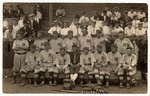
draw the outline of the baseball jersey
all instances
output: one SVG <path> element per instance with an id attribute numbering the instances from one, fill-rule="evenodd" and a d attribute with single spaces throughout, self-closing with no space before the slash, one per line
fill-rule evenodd
<path id="1" fill-rule="evenodd" d="M 14 50 L 15 53 L 26 53 L 28 51 L 23 49 L 15 50 L 13 49 L 17 48 L 20 48 L 18 47 L 23 48 L 29 49 L 27 48 L 29 48 L 29 44 L 27 40 L 23 39 L 21 40 L 14 40 L 12 49 Z"/>
<path id="2" fill-rule="evenodd" d="M 70 64 L 70 58 L 69 53 L 68 55 L 67 53 L 63 56 L 59 54 L 56 55 L 56 58 L 54 64 L 58 65 L 59 66 L 66 66 Z"/>
<path id="3" fill-rule="evenodd" d="M 135 11 L 131 12 L 130 10 L 128 13 L 128 16 L 132 18 L 133 20 L 133 16 L 136 16 L 137 14 Z"/>
<path id="4" fill-rule="evenodd" d="M 81 37 L 82 33 L 81 28 L 77 28 L 74 24 L 74 27 L 73 25 L 69 27 L 73 32 L 73 36 L 80 35 Z"/>
<path id="5" fill-rule="evenodd" d="M 138 27 L 138 23 L 140 23 L 140 20 L 134 20 L 132 21 L 132 25 L 135 29 L 136 28 Z"/>
<path id="6" fill-rule="evenodd" d="M 83 50 L 84 47 L 88 47 L 89 49 L 90 50 L 91 50 L 93 45 L 92 42 L 92 37 L 88 35 L 84 36 L 80 36 L 78 40 L 79 40 L 80 50 Z"/>
<path id="7" fill-rule="evenodd" d="M 102 45 L 103 47 L 103 51 L 106 51 L 105 40 L 105 38 L 103 37 L 99 37 L 101 38 L 93 38 L 92 42 L 93 40 L 93 45 L 96 50 L 97 46 L 98 45 Z"/>
<path id="8" fill-rule="evenodd" d="M 44 43 L 48 41 L 49 40 L 43 39 L 37 39 L 34 41 L 34 45 L 35 45 L 37 50 L 43 50 L 44 48 Z"/>
<path id="9" fill-rule="evenodd" d="M 138 29 L 140 28 L 136 28 L 135 32 L 136 36 L 141 36 L 146 34 L 146 30 L 144 28 Z"/>
<path id="10" fill-rule="evenodd" d="M 56 55 L 54 50 L 50 49 L 48 51 L 44 50 L 43 49 L 40 53 L 42 63 L 48 63 L 52 64 L 54 62 Z"/>
<path id="11" fill-rule="evenodd" d="M 63 47 L 63 39 L 59 38 L 58 39 L 54 40 L 56 39 L 51 39 L 49 43 L 50 43 L 51 49 L 53 49 L 56 53 L 59 52 L 60 52 L 60 48 Z"/>
<path id="12" fill-rule="evenodd" d="M 130 56 L 126 54 L 125 53 L 122 57 L 123 64 L 127 64 L 129 66 L 135 66 L 137 63 L 137 56 L 134 54 L 133 54 Z"/>
<path id="13" fill-rule="evenodd" d="M 142 19 L 142 18 L 146 17 L 146 13 L 144 11 L 143 13 L 139 12 L 137 14 L 138 19 Z"/>
<path id="14" fill-rule="evenodd" d="M 110 52 L 108 54 L 110 64 L 117 64 L 115 65 L 122 63 L 122 58 L 121 60 L 122 56 L 119 52 L 114 53 Z"/>
<path id="15" fill-rule="evenodd" d="M 120 33 L 118 32 L 123 31 L 123 28 L 119 27 L 118 28 L 114 27 L 111 32 L 112 33 Z"/>
<path id="16" fill-rule="evenodd" d="M 111 30 L 109 26 L 103 26 L 102 29 L 103 34 L 106 35 L 111 35 Z"/>
<path id="17" fill-rule="evenodd" d="M 15 38 L 16 38 L 16 35 L 18 31 L 20 28 L 20 26 L 18 25 L 14 26 L 16 25 L 13 25 L 12 33 L 12 37 Z"/>
<path id="18" fill-rule="evenodd" d="M 121 40 L 119 38 L 115 40 L 114 43 L 114 44 L 119 48 L 117 49 L 119 53 L 120 52 L 122 54 L 126 53 L 126 48 L 129 47 L 133 48 L 133 44 L 131 42 L 128 38 L 123 38 L 125 39 Z"/>
<path id="19" fill-rule="evenodd" d="M 81 54 L 80 59 L 80 64 L 83 68 L 85 65 L 92 65 L 90 66 L 94 65 L 95 60 L 94 56 L 90 51 L 87 55 L 83 54 Z"/>
<path id="20" fill-rule="evenodd" d="M 69 30 L 71 30 L 71 29 L 67 27 L 68 28 L 63 28 L 61 29 L 61 33 L 59 34 L 63 35 L 67 35 Z"/>
<path id="21" fill-rule="evenodd" d="M 63 46 L 66 48 L 67 53 L 68 52 L 72 52 L 72 48 L 73 44 L 77 45 L 77 41 L 78 42 L 76 38 L 68 39 L 70 38 L 65 38 L 64 41 L 63 45 L 64 44 Z"/>
<path id="22" fill-rule="evenodd" d="M 99 54 L 97 51 L 94 53 L 95 62 L 98 64 L 102 64 L 103 63 L 108 64 L 109 60 L 109 58 L 106 52 L 102 51 L 103 52 Z"/>
<path id="23" fill-rule="evenodd" d="M 38 61 L 40 64 L 40 56 L 39 52 L 35 51 L 34 53 L 30 52 L 29 51 L 26 55 L 25 63 L 26 62 L 28 66 L 36 66 L 34 65 L 38 64 Z"/>

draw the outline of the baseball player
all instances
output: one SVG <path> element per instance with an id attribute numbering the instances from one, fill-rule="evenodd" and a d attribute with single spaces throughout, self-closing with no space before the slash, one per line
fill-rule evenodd
<path id="1" fill-rule="evenodd" d="M 122 31 L 120 31 L 119 34 L 119 38 L 114 41 L 114 43 L 117 47 L 117 51 L 122 54 L 126 53 L 127 46 L 128 47 L 134 48 L 133 47 L 133 45 L 130 40 L 131 39 L 125 38 L 125 33 Z"/>
<path id="2" fill-rule="evenodd" d="M 89 53 L 89 48 L 88 47 L 84 47 L 83 50 L 83 52 L 80 57 L 80 64 L 81 66 L 79 72 L 81 81 L 80 82 L 81 85 L 83 85 L 83 79 L 85 78 L 83 78 L 85 74 L 88 74 L 88 80 L 89 78 L 88 83 L 91 84 L 91 81 L 93 77 L 92 74 L 93 76 L 93 69 L 92 71 L 95 60 L 93 55 L 90 51 Z"/>
<path id="3" fill-rule="evenodd" d="M 50 41 L 49 44 L 50 42 L 51 49 L 53 49 L 56 53 L 57 55 L 60 51 L 60 48 L 63 47 L 63 39 L 59 38 L 58 36 L 58 32 L 57 31 L 53 31 L 53 37 Z"/>
<path id="4" fill-rule="evenodd" d="M 119 78 L 119 80 L 122 80 L 122 74 L 121 70 L 122 58 L 121 60 L 122 56 L 117 50 L 117 46 L 113 44 L 111 46 L 111 50 L 108 54 L 109 60 L 109 65 L 108 66 L 110 69 L 111 74 L 112 72 L 116 74 Z M 122 81 L 120 85 L 121 87 L 122 85 Z"/>
<path id="5" fill-rule="evenodd" d="M 107 68 L 109 60 L 107 53 L 105 53 L 102 49 L 102 45 L 97 45 L 97 50 L 94 54 L 95 61 L 94 66 L 94 71 L 95 77 L 97 80 L 98 85 L 102 85 L 102 82 L 105 77 L 106 81 L 105 87 L 106 85 L 106 87 L 109 86 L 109 81 L 108 80 L 110 75 L 110 71 L 108 67 Z"/>
<path id="6" fill-rule="evenodd" d="M 80 51 L 82 52 L 84 47 L 88 47 L 88 48 L 91 52 L 92 50 L 93 43 L 92 45 L 93 41 L 92 43 L 92 37 L 88 35 L 88 32 L 86 28 L 82 28 L 82 36 L 80 36 L 78 40 L 79 40 Z"/>
<path id="7" fill-rule="evenodd" d="M 42 32 L 38 32 L 37 34 L 37 38 L 34 42 L 34 45 L 36 45 L 36 50 L 40 52 L 41 51 L 44 49 L 44 43 L 48 41 L 49 40 L 44 39 L 43 37 L 43 33 Z"/>
<path id="8" fill-rule="evenodd" d="M 132 79 L 135 79 L 131 77 L 134 77 L 132 76 L 136 74 L 136 69 L 137 61 L 137 57 L 134 53 L 133 55 L 132 48 L 130 47 L 127 48 L 127 53 L 125 54 L 123 54 L 122 59 L 123 64 L 122 65 L 122 71 L 123 75 L 125 75 L 127 80 L 126 85 L 127 83 L 127 88 L 130 88 L 130 83 Z"/>
<path id="9" fill-rule="evenodd" d="M 39 67 L 40 60 L 40 56 L 39 52 L 36 51 L 36 46 L 34 45 L 30 45 L 30 50 L 26 55 L 25 63 L 21 68 L 20 70 L 22 81 L 21 87 L 22 86 L 26 85 L 25 84 L 26 76 L 28 72 L 34 72 L 34 86 L 37 87 L 37 80 L 39 75 L 39 71 L 40 65 Z"/>
<path id="10" fill-rule="evenodd" d="M 53 73 L 57 73 L 56 66 L 54 64 L 55 59 L 56 55 L 54 50 L 52 48 L 51 50 L 48 42 L 45 42 L 44 45 L 44 50 L 40 52 L 41 58 L 41 66 L 40 71 L 41 79 L 42 81 L 40 85 L 42 85 L 40 86 L 44 85 L 45 81 L 44 83 L 44 74 L 47 70 L 49 73 L 49 84 L 50 86 L 53 85 L 52 82 L 53 77 L 56 77 L 54 76 L 55 74 Z M 55 81 L 55 83 L 54 86 L 56 83 Z"/>
<path id="11" fill-rule="evenodd" d="M 64 45 L 63 46 L 67 49 L 65 50 L 69 53 L 72 52 L 72 47 L 73 45 L 77 45 L 78 42 L 76 38 L 73 37 L 73 32 L 74 31 L 70 30 L 68 32 L 68 38 L 64 39 L 64 44 L 63 42 Z"/>
<path id="12" fill-rule="evenodd" d="M 69 79 L 70 72 L 69 68 L 70 62 L 70 57 L 68 53 L 66 51 L 64 47 L 63 47 L 61 48 L 60 49 L 60 53 L 56 55 L 56 58 L 54 63 L 57 67 L 57 71 L 59 75 L 59 73 L 64 73 L 65 75 L 65 80 L 66 78 Z"/>
<path id="13" fill-rule="evenodd" d="M 13 76 L 14 74 L 12 83 L 16 83 L 16 78 L 17 74 L 20 70 L 21 66 L 23 66 L 25 63 L 25 57 L 28 50 L 29 45 L 27 40 L 23 39 L 23 34 L 20 30 L 17 34 L 17 38 L 18 39 L 14 40 L 12 49 L 13 49 L 15 54 L 14 55 L 14 59 L 13 72 Z"/>

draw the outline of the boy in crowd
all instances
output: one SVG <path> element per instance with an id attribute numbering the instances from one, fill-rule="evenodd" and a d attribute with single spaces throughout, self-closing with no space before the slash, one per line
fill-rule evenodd
<path id="1" fill-rule="evenodd" d="M 50 49 L 49 43 L 47 42 L 45 42 L 44 45 L 44 50 L 40 52 L 41 58 L 41 66 L 40 71 L 41 79 L 42 81 L 40 85 L 42 85 L 40 86 L 44 85 L 45 82 L 44 79 L 45 72 L 48 71 L 49 73 L 49 85 L 51 86 L 52 85 L 52 81 L 53 77 L 55 74 L 53 73 L 57 73 L 56 66 L 54 64 L 55 59 L 56 55 L 54 50 Z M 57 82 L 54 82 L 54 86 L 56 83 Z"/>
<path id="2" fill-rule="evenodd" d="M 66 20 L 63 24 L 63 28 L 62 28 L 60 33 L 63 40 L 64 39 L 65 39 L 69 30 L 71 30 L 68 26 L 68 22 Z"/>
<path id="3" fill-rule="evenodd" d="M 37 38 L 35 39 L 34 44 L 36 46 L 36 50 L 40 52 L 41 51 L 44 49 L 44 43 L 48 41 L 49 40 L 47 40 L 43 38 L 43 34 L 40 30 L 37 34 Z"/>
<path id="4" fill-rule="evenodd" d="M 122 74 L 126 76 L 126 81 L 127 79 L 126 85 L 127 83 L 127 88 L 130 88 L 130 83 L 132 79 L 135 79 L 131 77 L 134 77 L 132 76 L 136 74 L 136 69 L 137 61 L 137 57 L 134 53 L 133 55 L 132 48 L 130 47 L 127 48 L 127 53 L 125 54 L 123 54 L 122 59 L 123 64 L 122 65 Z M 123 77 L 121 78 L 122 80 L 119 81 L 121 81 L 120 84 L 121 84 L 123 79 Z"/>
<path id="5" fill-rule="evenodd" d="M 70 68 L 70 77 L 73 82 L 74 86 L 75 84 L 75 80 L 77 79 L 80 67 L 79 60 L 80 62 L 80 55 L 79 50 L 77 46 L 77 45 L 74 44 L 72 47 L 72 52 L 68 55 L 70 55 L 70 63 L 71 61 Z"/>
<path id="6" fill-rule="evenodd" d="M 59 38 L 58 36 L 58 32 L 57 31 L 53 31 L 53 37 L 50 41 L 49 44 L 50 42 L 51 49 L 53 49 L 56 53 L 57 55 L 60 51 L 60 48 L 63 47 L 63 39 Z"/>
<path id="7" fill-rule="evenodd" d="M 91 25 L 88 26 L 87 31 L 88 29 L 88 34 L 93 37 L 94 36 L 96 35 L 96 30 L 100 29 L 100 28 L 96 26 L 96 21 L 91 21 Z"/>
<path id="8" fill-rule="evenodd" d="M 73 32 L 74 31 L 70 30 L 68 32 L 68 36 L 67 34 L 68 38 L 65 38 L 64 41 L 64 45 L 63 45 L 66 49 L 67 52 L 70 53 L 72 52 L 72 47 L 73 45 L 77 45 L 78 42 L 76 38 L 73 37 Z"/>
<path id="9" fill-rule="evenodd" d="M 16 83 L 16 79 L 17 75 L 20 70 L 20 68 L 24 65 L 25 61 L 25 56 L 28 50 L 29 45 L 27 40 L 23 39 L 23 34 L 21 31 L 17 33 L 17 38 L 18 39 L 14 40 L 12 49 L 13 49 L 15 54 L 14 55 L 14 59 L 13 74 L 13 79 L 12 83 Z"/>
<path id="10" fill-rule="evenodd" d="M 59 73 L 60 74 L 61 73 L 65 74 L 65 80 L 66 78 L 69 79 L 70 72 L 69 68 L 70 62 L 70 57 L 68 53 L 66 52 L 65 48 L 61 47 L 63 48 L 60 48 L 60 53 L 56 55 L 56 58 L 54 64 L 56 65 L 58 74 L 56 76 L 57 78 Z"/>
<path id="11" fill-rule="evenodd" d="M 137 36 L 145 36 L 143 35 L 147 34 L 145 29 L 143 27 L 143 23 L 138 23 L 138 26 L 135 30 L 136 37 Z"/>
<path id="12" fill-rule="evenodd" d="M 88 47 L 88 48 L 91 52 L 93 48 L 91 47 L 93 46 L 92 41 L 92 37 L 88 35 L 88 32 L 86 28 L 82 28 L 82 36 L 80 36 L 78 40 L 79 40 L 80 51 L 82 52 L 84 47 Z"/>
<path id="13" fill-rule="evenodd" d="M 122 54 L 126 53 L 127 46 L 128 47 L 134 48 L 133 47 L 133 45 L 130 40 L 131 39 L 125 38 L 125 33 L 122 31 L 120 31 L 119 34 L 119 38 L 114 41 L 114 43 L 117 47 L 117 51 Z"/>
<path id="14" fill-rule="evenodd" d="M 74 36 L 78 37 L 82 35 L 81 28 L 80 27 L 80 23 L 78 22 L 76 22 L 74 26 L 72 23 L 72 26 L 71 24 L 69 28 L 73 31 L 73 36 Z"/>
<path id="15" fill-rule="evenodd" d="M 118 33 L 121 31 L 123 31 L 123 28 L 120 27 L 120 22 L 118 21 L 116 21 L 114 27 L 111 32 L 112 35 L 116 36 L 117 35 L 118 37 Z"/>
<path id="16" fill-rule="evenodd" d="M 34 74 L 34 86 L 37 87 L 37 80 L 39 76 L 39 71 L 40 65 L 39 67 L 40 61 L 40 56 L 39 52 L 36 51 L 36 46 L 35 45 L 31 45 L 30 47 L 30 51 L 26 54 L 25 64 L 22 66 L 20 70 L 22 81 L 21 85 L 22 87 L 25 86 L 26 76 L 28 72 L 33 72 Z"/>
<path id="17" fill-rule="evenodd" d="M 113 44 L 111 46 L 111 50 L 108 54 L 109 59 L 109 63 L 108 67 L 110 68 L 110 72 L 112 72 L 116 74 L 118 77 L 119 75 L 119 80 L 122 80 L 122 73 L 120 72 L 122 61 L 121 57 L 122 59 L 122 55 L 118 52 L 117 51 L 117 46 Z M 120 85 L 122 88 L 122 81 Z"/>
<path id="18" fill-rule="evenodd" d="M 135 36 L 135 29 L 132 25 L 132 22 L 128 22 L 126 27 L 125 28 L 125 34 L 128 36 Z"/>
<path id="19" fill-rule="evenodd" d="M 80 84 L 83 85 L 83 81 L 85 73 L 86 74 L 88 74 L 88 84 L 92 84 L 91 83 L 93 76 L 92 77 L 93 73 L 93 67 L 95 60 L 95 59 L 92 53 L 90 52 L 88 47 L 84 47 L 83 50 L 83 52 L 80 57 L 80 64 L 81 66 L 79 71 L 80 77 Z"/>
<path id="20" fill-rule="evenodd" d="M 56 32 L 60 33 L 62 28 L 58 26 L 58 22 L 57 21 L 53 21 L 53 25 L 52 23 L 53 26 L 49 29 L 48 33 L 51 35 L 53 35 L 53 31 L 58 31 Z"/>
<path id="21" fill-rule="evenodd" d="M 105 86 L 108 87 L 109 85 L 109 79 L 108 81 L 110 74 L 110 72 L 108 71 L 110 71 L 107 66 L 109 61 L 109 59 L 107 55 L 103 50 L 102 45 L 97 45 L 97 50 L 94 54 L 95 61 L 94 66 L 94 71 L 95 77 L 97 81 L 98 85 L 102 85 L 102 82 L 104 78 L 106 79 L 106 83 Z"/>

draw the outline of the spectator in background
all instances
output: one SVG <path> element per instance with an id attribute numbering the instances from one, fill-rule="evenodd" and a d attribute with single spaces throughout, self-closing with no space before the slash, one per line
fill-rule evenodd
<path id="1" fill-rule="evenodd" d="M 43 17 L 39 7 L 36 9 L 35 21 L 36 20 L 39 26 L 40 29 L 41 27 L 41 23 L 42 17 Z"/>
<path id="2" fill-rule="evenodd" d="M 8 8 L 7 10 L 4 4 L 3 6 L 3 18 L 8 18 L 9 16 L 9 15 Z"/>
<path id="3" fill-rule="evenodd" d="M 59 7 L 56 11 L 56 17 L 59 18 L 65 17 L 66 13 L 62 5 L 60 6 Z"/>
<path id="4" fill-rule="evenodd" d="M 4 31 L 4 36 L 2 36 L 6 39 L 11 40 L 12 39 L 12 35 L 11 34 L 12 30 L 11 26 L 7 26 L 5 32 Z"/>
<path id="5" fill-rule="evenodd" d="M 143 23 L 138 23 L 138 26 L 135 31 L 136 36 L 142 36 L 146 34 L 146 31 L 143 27 Z"/>
<path id="6" fill-rule="evenodd" d="M 107 15 L 107 11 L 105 10 L 103 10 L 102 14 L 103 12 L 103 16 L 101 16 L 101 20 L 104 21 L 110 22 L 110 19 Z"/>
<path id="7" fill-rule="evenodd" d="M 146 13 L 144 12 L 144 8 L 141 8 L 139 12 L 137 12 L 137 16 L 140 21 L 142 18 L 146 17 Z"/>
<path id="8" fill-rule="evenodd" d="M 18 24 L 18 20 L 17 19 L 13 19 L 13 22 L 12 29 L 13 27 L 12 31 L 12 35 L 13 39 L 16 39 L 16 35 L 20 28 L 20 26 Z"/>
<path id="9" fill-rule="evenodd" d="M 83 13 L 79 20 L 79 23 L 83 24 L 87 24 L 89 21 L 89 17 L 88 19 L 87 14 L 88 13 L 84 12 Z"/>
<path id="10" fill-rule="evenodd" d="M 29 27 L 28 22 L 29 21 L 23 20 L 23 25 L 25 26 L 21 27 L 19 31 L 23 32 L 23 36 L 26 38 L 31 37 L 33 33 L 32 29 Z"/>
<path id="11" fill-rule="evenodd" d="M 143 24 L 143 28 L 146 30 L 148 30 L 148 24 L 147 19 L 148 18 L 144 17 L 142 22 Z"/>
<path id="12" fill-rule="evenodd" d="M 16 13 L 14 9 L 13 5 L 10 5 L 8 12 L 9 12 L 9 17 L 14 18 L 16 17 Z"/>
<path id="13" fill-rule="evenodd" d="M 24 14 L 24 10 L 20 7 L 20 5 L 15 6 L 17 7 L 16 14 L 17 18 L 19 19 L 21 16 L 22 15 Z"/>
<path id="14" fill-rule="evenodd" d="M 133 16 L 133 19 L 132 24 L 134 28 L 137 28 L 138 27 L 138 23 L 140 23 L 140 21 L 137 16 Z"/>
<path id="15" fill-rule="evenodd" d="M 29 26 L 32 30 L 32 31 L 36 33 L 40 28 L 39 29 L 39 24 L 38 23 L 35 19 L 35 14 L 30 14 L 29 17 Z"/>
<path id="16" fill-rule="evenodd" d="M 106 16 L 108 16 L 110 18 L 112 16 L 112 12 L 110 11 L 109 11 L 108 7 L 105 7 L 106 12 Z M 103 14 L 102 12 L 101 16 L 105 15 Z"/>
<path id="17" fill-rule="evenodd" d="M 128 16 L 128 12 L 126 10 L 122 16 L 121 20 L 124 21 L 125 27 L 129 21 L 132 21 L 132 18 Z"/>
<path id="18" fill-rule="evenodd" d="M 94 15 L 90 18 L 90 20 L 95 21 L 97 20 L 94 20 L 98 17 L 96 16 L 100 16 L 99 15 L 98 11 L 94 11 Z"/>
<path id="19" fill-rule="evenodd" d="M 69 30 L 71 30 L 68 25 L 68 22 L 66 20 L 63 24 L 63 28 L 61 29 L 61 33 L 60 33 L 63 39 L 67 36 Z"/>
<path id="20" fill-rule="evenodd" d="M 125 34 L 128 36 L 134 36 L 135 34 L 135 29 L 132 25 L 132 22 L 128 22 L 126 27 L 125 28 Z"/>
<path id="21" fill-rule="evenodd" d="M 135 7 L 131 7 L 130 10 L 129 12 L 128 10 L 128 16 L 132 18 L 133 20 L 133 17 L 137 15 L 137 13 L 134 8 Z"/>
<path id="22" fill-rule="evenodd" d="M 114 15 L 117 17 L 118 21 L 121 17 L 121 13 L 119 12 L 119 8 L 117 7 L 112 8 L 114 9 Z"/>
<path id="23" fill-rule="evenodd" d="M 69 28 L 73 31 L 73 36 L 77 36 L 78 37 L 82 35 L 81 28 L 80 27 L 80 23 L 78 22 L 76 22 L 74 26 L 72 25 L 71 24 Z"/>
<path id="24" fill-rule="evenodd" d="M 23 21 L 28 21 L 28 19 L 26 15 L 24 14 L 22 14 L 19 21 L 18 22 L 18 26 L 19 24 L 20 28 L 24 26 Z"/>
<path id="25" fill-rule="evenodd" d="M 108 25 L 108 23 L 109 22 L 105 21 L 104 20 L 102 28 L 102 32 L 106 37 L 106 35 L 109 36 L 111 35 L 111 29 Z"/>
<path id="26" fill-rule="evenodd" d="M 111 34 L 115 36 L 117 36 L 120 31 L 123 31 L 123 28 L 119 26 L 119 24 L 120 26 L 119 21 L 116 21 L 114 28 L 111 30 Z"/>
<path id="27" fill-rule="evenodd" d="M 48 33 L 51 35 L 53 35 L 53 31 L 57 31 L 59 35 L 60 33 L 62 28 L 58 26 L 58 22 L 57 21 L 53 21 L 53 26 L 49 29 Z"/>

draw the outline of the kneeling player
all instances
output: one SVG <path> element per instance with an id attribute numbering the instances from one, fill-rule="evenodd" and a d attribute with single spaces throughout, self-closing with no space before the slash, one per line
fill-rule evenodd
<path id="1" fill-rule="evenodd" d="M 55 57 L 56 55 L 54 50 L 50 49 L 49 44 L 50 43 L 46 42 L 44 44 L 44 50 L 40 52 L 41 58 L 41 64 L 40 73 L 41 79 L 42 81 L 40 85 L 42 85 L 40 86 L 44 85 L 45 82 L 44 81 L 45 72 L 47 72 L 48 70 L 49 76 L 49 84 L 50 86 L 53 85 L 52 82 L 53 76 L 55 79 L 55 76 L 56 78 L 55 73 L 57 73 L 56 66 L 54 64 Z M 54 85 L 56 85 L 56 82 L 54 82 Z"/>
<path id="2" fill-rule="evenodd" d="M 34 74 L 34 85 L 36 88 L 37 84 L 37 80 L 40 66 L 39 68 L 40 57 L 39 59 L 40 56 L 39 53 L 34 50 L 36 50 L 36 46 L 35 45 L 31 45 L 30 47 L 30 51 L 26 54 L 25 64 L 22 66 L 20 71 L 21 73 L 22 82 L 21 86 L 24 86 L 25 84 L 25 79 L 28 72 L 32 72 L 33 70 Z"/>
<path id="3" fill-rule="evenodd" d="M 108 81 L 110 74 L 110 70 L 108 68 L 108 64 L 109 60 L 107 54 L 103 51 L 101 50 L 103 50 L 103 46 L 101 45 L 97 45 L 97 50 L 94 54 L 94 57 L 96 60 L 94 65 L 94 69 L 95 77 L 97 80 L 98 85 L 102 85 L 102 82 L 104 78 L 106 79 L 106 83 L 105 86 L 108 87 L 109 85 L 109 79 Z"/>
<path id="4" fill-rule="evenodd" d="M 84 47 L 83 50 L 83 52 L 80 57 L 80 64 L 81 66 L 79 72 L 81 81 L 80 82 L 81 85 L 83 85 L 83 78 L 86 73 L 88 74 L 88 80 L 89 78 L 88 83 L 91 84 L 91 81 L 93 77 L 92 74 L 93 76 L 93 67 L 95 59 L 94 58 L 93 54 L 90 52 L 89 53 L 89 48 L 88 47 Z"/>
<path id="5" fill-rule="evenodd" d="M 109 60 L 109 66 L 108 67 L 110 68 L 111 72 L 117 74 L 115 75 L 119 76 L 120 81 L 122 78 L 122 73 L 120 72 L 121 68 L 122 59 L 120 58 L 122 57 L 120 53 L 118 52 L 117 51 L 117 46 L 113 44 L 111 46 L 111 50 L 108 54 Z M 121 87 L 122 85 L 122 81 L 120 85 Z"/>
<path id="6" fill-rule="evenodd" d="M 135 54 L 133 54 L 132 50 L 133 49 L 129 47 L 128 49 L 127 47 L 127 54 L 124 54 L 122 57 L 123 64 L 122 67 L 123 71 L 122 69 L 123 75 L 125 75 L 127 79 L 127 88 L 130 88 L 130 83 L 133 76 L 134 75 L 136 74 L 136 68 L 137 62 L 137 58 Z"/>
<path id="7" fill-rule="evenodd" d="M 70 57 L 68 53 L 66 52 L 65 48 L 61 48 L 60 51 L 60 53 L 56 55 L 56 58 L 54 63 L 57 67 L 57 71 L 59 75 L 61 73 L 65 74 L 65 79 L 69 79 L 70 72 L 68 64 L 69 66 L 70 64 Z M 57 76 L 58 78 L 58 75 Z"/>

